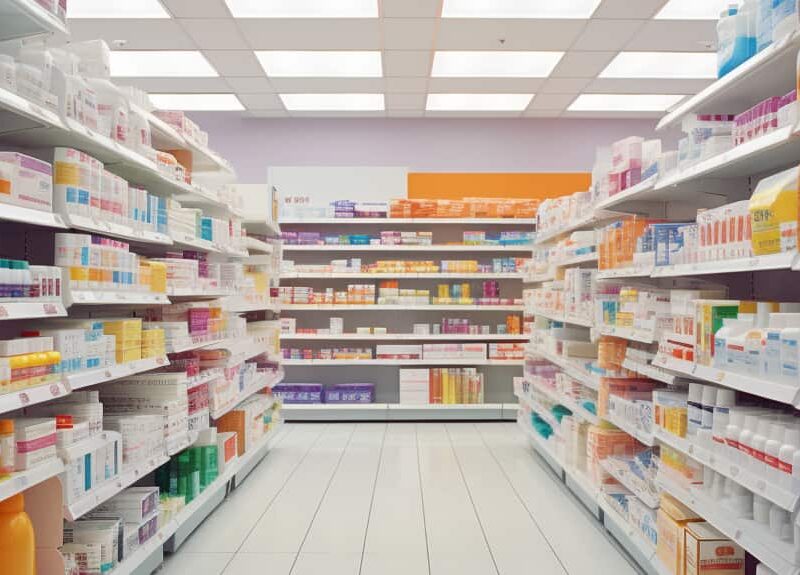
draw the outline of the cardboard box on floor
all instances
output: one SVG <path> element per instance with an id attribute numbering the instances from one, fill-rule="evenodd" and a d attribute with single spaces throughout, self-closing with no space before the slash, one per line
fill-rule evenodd
<path id="1" fill-rule="evenodd" d="M 684 534 L 685 564 L 685 575 L 745 575 L 745 552 L 741 547 L 726 537 L 707 522 L 694 522 L 686 525 Z"/>
<path id="2" fill-rule="evenodd" d="M 662 493 L 657 518 L 658 537 L 657 550 L 657 557 L 668 572 L 674 575 L 684 575 L 684 554 L 685 539 L 684 532 L 686 525 L 692 522 L 702 522 L 704 518 L 700 517 L 690 509 L 666 493 Z"/>

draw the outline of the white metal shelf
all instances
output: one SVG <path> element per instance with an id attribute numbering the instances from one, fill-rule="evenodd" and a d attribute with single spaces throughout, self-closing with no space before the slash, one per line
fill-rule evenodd
<path id="1" fill-rule="evenodd" d="M 212 339 L 201 336 L 187 336 L 166 341 L 165 346 L 167 354 L 180 353 L 208 347 L 213 347 L 225 341 L 225 338 L 219 339 L 218 338 Z"/>
<path id="2" fill-rule="evenodd" d="M 60 214 L 49 212 L 2 203 L 0 211 L 0 220 L 5 221 L 59 229 L 65 229 L 68 228 Z"/>
<path id="3" fill-rule="evenodd" d="M 550 320 L 589 328 L 594 327 L 594 322 L 592 318 L 584 318 L 576 316 L 560 314 L 536 309 L 525 310 L 535 316 L 541 316 Z"/>
<path id="4" fill-rule="evenodd" d="M 314 340 L 325 341 L 482 341 L 493 341 L 526 342 L 530 336 L 523 334 L 514 335 L 504 334 L 400 334 L 359 334 L 355 333 L 335 334 L 309 334 L 295 333 L 293 334 L 280 334 L 281 341 L 310 341 Z"/>
<path id="5" fill-rule="evenodd" d="M 595 208 L 592 212 L 573 221 L 570 221 L 558 228 L 553 230 L 549 230 L 538 233 L 533 244 L 538 245 L 545 244 L 575 231 L 590 229 L 594 228 L 613 215 L 610 213 L 605 213 Z"/>
<path id="6" fill-rule="evenodd" d="M 484 279 L 488 280 L 501 279 L 522 280 L 523 276 L 519 273 L 487 273 L 465 272 L 445 272 L 411 273 L 384 272 L 380 273 L 358 272 L 283 272 L 280 279 Z"/>
<path id="7" fill-rule="evenodd" d="M 652 176 L 635 185 L 607 198 L 596 205 L 596 209 L 605 210 L 620 206 L 629 201 L 639 200 L 653 189 L 657 180 L 658 176 Z"/>
<path id="8" fill-rule="evenodd" d="M 650 277 L 653 272 L 653 267 L 635 268 L 622 268 L 599 270 L 595 279 L 604 280 L 622 278 L 631 278 Z"/>
<path id="9" fill-rule="evenodd" d="M 166 294 L 171 298 L 196 299 L 215 299 L 235 295 L 234 291 L 223 289 L 219 287 L 212 288 L 194 287 L 175 287 L 167 286 L 167 290 Z"/>
<path id="10" fill-rule="evenodd" d="M 273 246 L 270 244 L 256 238 L 252 237 L 246 237 L 245 244 L 249 252 L 264 254 L 273 254 Z"/>
<path id="11" fill-rule="evenodd" d="M 0 501 L 22 492 L 51 478 L 60 475 L 64 470 L 64 466 L 61 460 L 55 457 L 50 460 L 27 470 L 13 473 L 6 479 L 0 482 Z"/>
<path id="12" fill-rule="evenodd" d="M 629 469 L 621 468 L 614 465 L 610 461 L 614 457 L 609 457 L 600 461 L 601 465 L 605 471 L 635 495 L 639 500 L 652 509 L 656 509 L 660 506 L 658 496 L 651 493 L 643 492 L 637 484 L 637 480 L 642 481 L 635 477 L 631 477 L 632 473 Z"/>
<path id="13" fill-rule="evenodd" d="M 698 263 L 655 267 L 652 274 L 653 278 L 668 277 L 675 277 L 732 273 L 740 273 L 775 270 L 789 270 L 800 261 L 796 252 L 787 252 L 785 253 L 759 256 L 738 260 L 721 260 Z"/>
<path id="14" fill-rule="evenodd" d="M 597 330 L 601 335 L 614 337 L 642 343 L 654 343 L 658 341 L 658 334 L 652 331 L 642 329 L 614 326 L 602 325 L 597 327 Z"/>
<path id="15" fill-rule="evenodd" d="M 554 354 L 537 347 L 529 347 L 526 352 L 540 357 L 550 362 L 559 367 L 568 375 L 578 381 L 583 385 L 594 390 L 599 390 L 599 376 L 591 373 L 568 358 Z"/>
<path id="16" fill-rule="evenodd" d="M 511 366 L 522 367 L 523 359 L 457 359 L 368 359 L 340 360 L 332 359 L 328 360 L 316 359 L 283 359 L 281 363 L 285 366 L 407 366 L 494 366 Z"/>
<path id="17" fill-rule="evenodd" d="M 493 225 L 530 227 L 536 225 L 536 219 L 512 218 L 307 218 L 284 218 L 279 221 L 280 225 L 374 225 L 378 224 L 401 225 Z"/>
<path id="18" fill-rule="evenodd" d="M 283 379 L 284 375 L 284 371 L 282 369 L 270 374 L 260 374 L 256 376 L 255 382 L 240 392 L 234 399 L 223 406 L 216 409 L 210 409 L 210 415 L 211 419 L 219 419 L 227 413 L 234 409 L 245 400 L 264 389 L 273 387 Z"/>
<path id="19" fill-rule="evenodd" d="M 168 305 L 170 302 L 166 295 L 161 293 L 113 290 L 103 291 L 99 291 L 95 289 L 70 289 L 68 282 L 63 282 L 64 301 L 68 307 L 75 305 Z"/>
<path id="20" fill-rule="evenodd" d="M 155 356 L 134 361 L 96 369 L 81 371 L 69 374 L 66 377 L 69 387 L 73 390 L 84 388 L 138 374 L 169 365 L 169 362 L 166 356 Z"/>
<path id="21" fill-rule="evenodd" d="M 63 317 L 67 315 L 65 305 L 59 300 L 54 301 L 10 302 L 0 303 L 0 320 L 8 320 L 35 319 L 53 317 Z"/>
<path id="22" fill-rule="evenodd" d="M 62 217 L 67 226 L 74 229 L 96 233 L 133 242 L 160 245 L 172 245 L 172 240 L 168 235 L 147 230 L 137 230 L 127 225 L 99 220 L 93 217 L 70 214 L 65 214 Z"/>
<path id="23" fill-rule="evenodd" d="M 479 311 L 496 312 L 500 311 L 513 312 L 521 312 L 525 310 L 521 304 L 513 305 L 403 305 L 377 304 L 289 304 L 283 303 L 282 311 L 304 311 L 308 310 L 331 311 L 367 311 L 371 310 L 382 311 L 388 310 L 405 311 Z"/>
<path id="24" fill-rule="evenodd" d="M 503 420 L 503 404 L 488 403 L 480 404 L 403 404 L 371 403 L 369 404 L 284 404 L 282 410 L 287 421 L 336 421 L 359 420 L 375 421 L 454 420 Z"/>
<path id="25" fill-rule="evenodd" d="M 605 419 L 638 441 L 647 446 L 651 447 L 655 445 L 655 439 L 652 432 L 649 433 L 638 429 L 630 422 L 622 418 L 614 416 L 613 412 L 609 412 Z"/>
<path id="26" fill-rule="evenodd" d="M 7 393 L 0 395 L 0 414 L 6 413 L 41 403 L 47 402 L 60 397 L 67 395 L 72 391 L 67 381 L 60 380 L 46 385 L 41 385 Z"/>
<path id="27" fill-rule="evenodd" d="M 264 298 L 257 300 L 248 299 L 246 296 L 234 295 L 226 298 L 224 304 L 226 310 L 235 313 L 243 313 L 255 311 L 271 311 L 277 313 L 281 310 L 281 305 L 278 299 Z"/>
<path id="28" fill-rule="evenodd" d="M 288 244 L 284 243 L 283 252 L 299 252 L 303 251 L 312 252 L 323 251 L 342 252 L 346 251 L 359 252 L 369 252 L 373 251 L 380 252 L 423 252 L 427 253 L 434 252 L 506 252 L 529 253 L 532 249 L 532 245 L 476 245 L 454 244 L 414 245 L 386 245 L 380 244 L 358 245 L 329 244 L 323 245 L 310 245 Z"/>
<path id="29" fill-rule="evenodd" d="M 800 391 L 797 386 L 771 380 L 751 377 L 706 366 L 687 361 L 657 355 L 652 365 L 689 377 L 705 381 L 735 390 L 800 408 Z"/>
<path id="30" fill-rule="evenodd" d="M 62 37 L 67 35 L 66 24 L 60 20 L 51 12 L 33 0 L 1 0 L 0 5 L 0 13 L 2 17 L 0 21 L 0 41 L 4 41 L 19 38 L 49 34 L 54 34 Z"/>
<path id="31" fill-rule="evenodd" d="M 695 95 L 685 100 L 676 106 L 660 120 L 657 129 L 662 129 L 678 123 L 682 118 L 691 113 L 726 113 L 730 114 L 739 113 L 768 97 L 785 94 L 794 87 L 798 49 L 800 45 L 800 34 L 796 31 L 780 41 L 771 45 Z"/>
<path id="32" fill-rule="evenodd" d="M 250 233 L 274 237 L 280 237 L 281 233 L 279 225 L 274 221 L 265 219 L 261 220 L 257 219 L 251 219 L 250 217 L 246 216 L 243 221 L 243 226 Z"/>

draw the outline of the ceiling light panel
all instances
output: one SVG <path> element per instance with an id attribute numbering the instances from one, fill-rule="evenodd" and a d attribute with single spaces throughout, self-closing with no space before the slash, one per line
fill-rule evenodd
<path id="1" fill-rule="evenodd" d="M 599 111 L 622 112 L 664 112 L 676 104 L 686 96 L 682 95 L 660 94 L 582 94 L 569 106 L 568 111 Z"/>
<path id="2" fill-rule="evenodd" d="M 659 11 L 655 17 L 657 19 L 688 20 L 717 20 L 722 12 L 728 8 L 731 3 L 731 0 L 669 0 L 665 6 Z"/>
<path id="3" fill-rule="evenodd" d="M 219 75 L 200 51 L 132 51 L 112 51 L 110 55 L 110 67 L 112 76 L 119 77 L 216 77 Z"/>
<path id="4" fill-rule="evenodd" d="M 288 111 L 383 111 L 385 107 L 383 94 L 357 93 L 320 94 L 312 93 L 297 93 L 293 94 L 280 94 L 281 99 Z"/>
<path id="5" fill-rule="evenodd" d="M 442 12 L 442 18 L 490 18 L 501 19 L 505 18 L 524 19 L 590 19 L 601 0 L 455 0 L 444 0 Z"/>
<path id="6" fill-rule="evenodd" d="M 245 109 L 235 94 L 207 94 L 149 94 L 150 101 L 157 109 L 168 110 L 201 111 L 240 111 Z"/>
<path id="7" fill-rule="evenodd" d="M 427 98 L 426 110 L 431 111 L 522 111 L 526 109 L 534 94 L 466 94 L 440 93 L 438 94 L 429 94 Z"/>
<path id="8" fill-rule="evenodd" d="M 600 78 L 633 78 L 656 79 L 715 79 L 717 75 L 717 53 L 685 52 L 620 52 L 600 74 Z"/>
<path id="9" fill-rule="evenodd" d="M 67 17 L 73 19 L 121 19 L 125 18 L 148 19 L 166 19 L 171 17 L 158 0 L 70 0 L 67 4 Z"/>
<path id="10" fill-rule="evenodd" d="M 461 78 L 468 77 L 539 78 L 549 76 L 564 54 L 563 52 L 517 51 L 437 51 L 434 56 L 432 72 L 432 77 L 440 77 Z"/>
<path id="11" fill-rule="evenodd" d="M 378 0 L 225 0 L 234 18 L 377 18 L 379 14 L 378 9 Z"/>
<path id="12" fill-rule="evenodd" d="M 266 74 L 271 77 L 310 77 L 323 78 L 346 77 L 382 77 L 381 55 L 380 51 L 257 51 L 256 54 Z"/>

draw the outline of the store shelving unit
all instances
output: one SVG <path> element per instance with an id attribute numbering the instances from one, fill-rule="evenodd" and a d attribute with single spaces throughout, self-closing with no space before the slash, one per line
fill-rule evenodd
<path id="1" fill-rule="evenodd" d="M 462 359 L 376 359 L 358 360 L 284 359 L 288 381 L 332 383 L 362 381 L 374 382 L 376 386 L 376 403 L 369 406 L 286 406 L 287 418 L 309 420 L 465 419 L 470 420 L 512 418 L 510 411 L 501 407 L 514 402 L 510 381 L 522 365 L 522 360 Z M 285 230 L 330 232 L 335 234 L 360 233 L 371 234 L 399 228 L 433 230 L 433 245 L 283 245 L 284 258 L 294 260 L 297 266 L 325 264 L 332 258 L 359 258 L 366 262 L 382 259 L 430 260 L 451 259 L 488 259 L 500 257 L 524 257 L 530 252 L 530 245 L 464 245 L 461 232 L 477 227 L 492 231 L 532 231 L 535 221 L 528 219 L 469 218 L 281 218 L 281 227 Z M 298 329 L 327 323 L 327 317 L 343 316 L 346 328 L 364 325 L 385 326 L 398 334 L 361 335 L 354 333 L 330 334 L 282 333 L 286 347 L 330 347 L 341 341 L 364 347 L 372 343 L 524 342 L 525 336 L 501 334 L 435 334 L 417 335 L 412 333 L 413 323 L 437 323 L 445 317 L 470 318 L 475 323 L 494 325 L 505 321 L 504 314 L 523 313 L 523 305 L 471 305 L 437 304 L 423 305 L 353 304 L 347 305 L 282 303 L 282 315 L 296 318 Z M 485 405 L 399 405 L 399 368 L 458 367 L 477 367 L 485 376 Z M 312 286 L 316 289 L 346 285 L 347 281 L 375 284 L 382 280 L 398 280 L 401 287 L 435 290 L 436 284 L 451 280 L 463 282 L 489 280 L 499 280 L 503 297 L 520 297 L 523 276 L 521 272 L 507 273 L 444 272 L 426 273 L 369 273 L 340 271 L 316 272 L 295 270 L 289 264 L 281 274 L 282 285 Z"/>

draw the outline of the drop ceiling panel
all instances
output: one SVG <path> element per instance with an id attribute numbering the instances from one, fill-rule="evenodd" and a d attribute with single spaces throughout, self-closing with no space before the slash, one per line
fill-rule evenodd
<path id="1" fill-rule="evenodd" d="M 424 110 L 426 99 L 427 95 L 423 93 L 417 94 L 390 94 L 386 94 L 385 103 L 387 110 Z"/>
<path id="2" fill-rule="evenodd" d="M 225 79 L 233 91 L 237 93 L 264 93 L 275 92 L 274 88 L 268 78 L 261 76 L 263 77 L 226 77 Z"/>
<path id="3" fill-rule="evenodd" d="M 571 49 L 581 51 L 606 51 L 623 49 L 642 25 L 642 21 L 636 20 L 591 20 L 576 42 L 572 45 Z"/>
<path id="4" fill-rule="evenodd" d="M 252 50 L 208 50 L 203 52 L 204 55 L 221 76 L 232 76 L 243 77 L 245 76 L 264 77 L 264 72 Z"/>
<path id="5" fill-rule="evenodd" d="M 384 79 L 385 89 L 387 93 L 426 93 L 429 80 L 428 78 L 420 77 L 389 77 Z"/>
<path id="6" fill-rule="evenodd" d="M 635 79 L 623 79 L 599 78 L 594 80 L 585 88 L 584 93 L 613 93 L 636 94 L 693 94 L 701 90 L 710 84 L 713 80 L 693 80 Z"/>
<path id="7" fill-rule="evenodd" d="M 585 21 L 577 20 L 520 20 L 498 19 L 442 19 L 437 37 L 436 48 L 442 50 L 549 50 L 562 51 L 567 50 L 580 34 L 585 25 Z"/>
<path id="8" fill-rule="evenodd" d="M 226 81 L 221 78 L 115 78 L 114 80 L 117 84 L 122 86 L 129 85 L 136 86 L 151 93 L 227 93 L 231 91 Z"/>
<path id="9" fill-rule="evenodd" d="M 399 50 L 385 50 L 383 53 L 383 72 L 385 77 L 427 77 L 430 73 L 432 55 L 429 51 Z"/>
<path id="10" fill-rule="evenodd" d="M 250 48 L 240 33 L 234 20 L 230 19 L 218 19 L 202 18 L 200 19 L 184 19 L 179 21 L 184 30 L 197 44 L 205 49 L 244 50 Z"/>
<path id="11" fill-rule="evenodd" d="M 380 78 L 270 78 L 269 80 L 276 92 L 281 93 L 382 93 L 384 89 L 384 79 Z"/>
<path id="12" fill-rule="evenodd" d="M 436 19 L 412 18 L 392 18 L 383 20 L 383 48 L 389 50 L 408 50 L 431 49 L 434 44 L 434 35 L 437 23 Z"/>
<path id="13" fill-rule="evenodd" d="M 472 78 L 430 78 L 428 86 L 428 93 L 535 93 L 543 84 L 545 80 L 540 78 L 492 78 L 488 79 Z"/>
<path id="14" fill-rule="evenodd" d="M 593 18 L 612 19 L 650 19 L 665 5 L 667 0 L 603 0 L 600 5 L 593 14 Z"/>
<path id="15" fill-rule="evenodd" d="M 613 59 L 618 52 L 594 51 L 596 52 L 567 52 L 553 71 L 550 77 L 557 78 L 595 78 Z"/>
<path id="16" fill-rule="evenodd" d="M 69 28 L 72 41 L 79 41 L 103 39 L 113 48 L 117 41 L 124 41 L 124 49 L 139 50 L 188 50 L 197 49 L 197 45 L 175 20 L 157 19 L 138 19 L 116 20 L 99 19 L 95 20 L 69 20 Z"/>
<path id="17" fill-rule="evenodd" d="M 716 22 L 696 20 L 691 21 L 653 20 L 645 23 L 624 49 L 634 51 L 669 51 L 710 52 L 715 51 L 716 41 Z"/>
<path id="18" fill-rule="evenodd" d="M 237 23 L 244 37 L 253 49 L 298 50 L 381 50 L 381 30 L 379 20 L 373 19 L 239 19 Z"/>
<path id="19" fill-rule="evenodd" d="M 278 95 L 273 93 L 268 93 L 266 94 L 237 94 L 237 96 L 243 105 L 250 110 L 284 110 L 284 107 Z"/>
<path id="20" fill-rule="evenodd" d="M 224 0 L 160 0 L 166 9 L 176 18 L 230 18 L 231 15 Z"/>
<path id="21" fill-rule="evenodd" d="M 441 11 L 442 0 L 381 0 L 381 13 L 384 18 L 435 18 L 439 16 Z"/>

